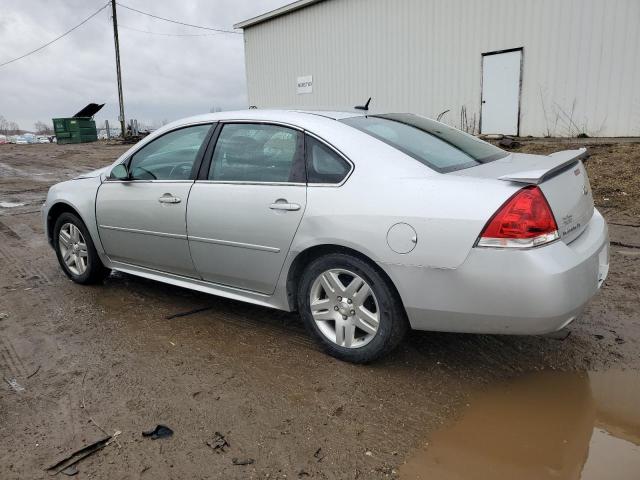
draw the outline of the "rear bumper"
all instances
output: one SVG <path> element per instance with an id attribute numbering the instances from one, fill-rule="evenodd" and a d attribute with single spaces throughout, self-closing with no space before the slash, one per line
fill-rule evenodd
<path id="1" fill-rule="evenodd" d="M 603 283 L 608 273 L 609 255 L 608 229 L 604 219 L 596 209 L 584 233 L 569 244 L 559 241 L 543 247 L 517 251 L 507 249 L 473 248 L 465 261 L 459 268 L 451 270 L 383 264 L 382 266 L 392 278 L 403 300 L 412 328 L 420 330 L 504 334 L 544 334 L 561 329 L 576 318 Z"/>

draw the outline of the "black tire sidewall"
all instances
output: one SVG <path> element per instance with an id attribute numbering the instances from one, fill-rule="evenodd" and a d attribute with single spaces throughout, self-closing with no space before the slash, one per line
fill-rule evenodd
<path id="1" fill-rule="evenodd" d="M 298 288 L 298 307 L 306 328 L 328 353 L 340 359 L 357 363 L 368 363 L 382 356 L 395 346 L 394 329 L 399 327 L 398 323 L 404 321 L 403 314 L 399 311 L 396 296 L 386 280 L 373 268 L 366 262 L 356 257 L 346 254 L 336 253 L 323 256 L 311 262 L 304 271 Z M 380 320 L 378 331 L 373 339 L 366 345 L 356 348 L 350 348 L 338 346 L 324 336 L 317 326 L 310 311 L 310 292 L 312 284 L 319 275 L 328 270 L 337 268 L 348 270 L 362 277 L 369 285 L 376 297 L 380 314 Z"/>
<path id="2" fill-rule="evenodd" d="M 99 258 L 90 234 L 83 221 L 76 215 L 72 213 L 66 212 L 60 215 L 55 223 L 53 231 L 53 243 L 57 258 L 65 274 L 75 282 L 83 284 L 94 283 L 101 273 L 104 268 Z M 79 228 L 85 240 L 87 246 L 88 262 L 87 268 L 82 275 L 76 275 L 69 270 L 62 257 L 59 245 L 59 233 L 62 226 L 67 223 L 71 223 Z"/>

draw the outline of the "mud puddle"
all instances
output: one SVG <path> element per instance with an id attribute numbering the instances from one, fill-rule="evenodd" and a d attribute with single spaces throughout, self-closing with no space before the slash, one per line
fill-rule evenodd
<path id="1" fill-rule="evenodd" d="M 478 395 L 468 405 L 456 423 L 435 433 L 421 449 L 413 454 L 399 470 L 401 479 L 495 479 L 539 480 L 544 479 L 579 479 L 640 480 L 640 372 L 624 371 L 569 373 L 547 371 L 527 375 L 507 384 L 503 384 Z"/>

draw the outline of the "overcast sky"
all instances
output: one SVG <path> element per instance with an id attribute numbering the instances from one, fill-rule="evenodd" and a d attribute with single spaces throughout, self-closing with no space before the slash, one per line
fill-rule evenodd
<path id="1" fill-rule="evenodd" d="M 224 34 L 193 37 L 172 37 L 142 33 L 129 28 L 160 33 L 203 35 L 209 32 L 160 21 L 119 7 L 118 16 L 125 110 L 126 117 L 149 123 L 175 119 L 209 111 L 214 106 L 223 109 L 245 108 L 247 100 L 242 35 Z M 0 115 L 17 122 L 23 130 L 32 130 L 36 120 L 48 122 L 54 117 L 71 116 L 90 102 L 107 104 L 96 117 L 99 126 L 107 119 L 114 123 L 118 116 L 118 106 L 113 35 L 110 6 L 72 33 L 38 53 L 0 68 Z M 0 0 L 0 64 L 38 47 L 74 26 L 105 4 L 107 0 Z M 287 4 L 289 0 L 158 0 L 152 2 L 140 0 L 121 0 L 122 4 L 157 15 L 203 26 L 230 29 L 237 22 Z"/>

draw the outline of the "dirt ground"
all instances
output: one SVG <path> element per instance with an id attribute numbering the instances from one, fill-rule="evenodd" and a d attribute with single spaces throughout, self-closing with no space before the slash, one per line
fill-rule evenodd
<path id="1" fill-rule="evenodd" d="M 565 338 L 472 335 L 412 332 L 396 353 L 372 365 L 354 366 L 323 355 L 307 336 L 295 315 L 256 307 L 117 273 L 100 286 L 85 287 L 74 284 L 63 275 L 44 237 L 39 211 L 49 185 L 112 162 L 127 147 L 97 143 L 81 145 L 0 145 L 0 233 L 0 374 L 0 479 L 47 478 L 46 467 L 88 443 L 121 430 L 116 442 L 78 463 L 79 478 L 111 479 L 360 478 L 396 478 L 403 464 L 438 429 L 460 415 L 475 392 L 535 371 L 592 372 L 640 368 L 640 144 L 609 142 L 587 146 L 592 154 L 587 165 L 596 202 L 610 223 L 611 261 L 608 281 Z M 566 142 L 525 141 L 518 151 L 541 153 L 575 147 Z M 150 440 L 140 433 L 158 424 L 170 426 L 175 432 L 169 439 Z M 207 446 L 218 432 L 230 445 L 224 449 Z M 211 307 L 201 313 L 171 317 L 201 307 Z"/>

